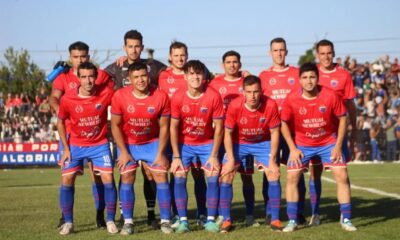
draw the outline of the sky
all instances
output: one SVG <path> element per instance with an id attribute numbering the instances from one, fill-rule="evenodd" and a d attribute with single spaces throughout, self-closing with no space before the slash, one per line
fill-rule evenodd
<path id="1" fill-rule="evenodd" d="M 212 72 L 221 72 L 222 55 L 228 50 L 237 50 L 242 56 L 242 67 L 255 75 L 272 64 L 268 53 L 270 40 L 276 37 L 286 38 L 288 51 L 287 64 L 297 65 L 299 57 L 317 41 L 325 38 L 335 42 L 336 56 L 344 58 L 347 54 L 361 62 L 372 61 L 388 53 L 392 58 L 400 56 L 400 33 L 399 20 L 400 0 L 302 0 L 279 0 L 274 1 L 266 0 L 207 0 L 195 1 L 173 0 L 120 0 L 116 1 L 96 0 L 2 0 L 0 4 L 0 62 L 5 64 L 4 53 L 6 48 L 11 47 L 17 50 L 25 49 L 29 51 L 32 60 L 48 73 L 57 60 L 68 60 L 68 46 L 75 41 L 83 41 L 89 44 L 92 57 L 104 68 L 119 56 L 123 56 L 123 36 L 129 29 L 136 29 L 143 34 L 145 48 L 155 48 L 154 57 L 167 64 L 169 44 L 175 40 L 186 43 L 189 48 L 189 59 L 198 59 L 204 62 Z M 145 50 L 141 57 L 147 57 Z"/>

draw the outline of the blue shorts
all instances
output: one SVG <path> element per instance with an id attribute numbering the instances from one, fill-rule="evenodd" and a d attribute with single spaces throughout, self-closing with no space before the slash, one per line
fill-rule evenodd
<path id="1" fill-rule="evenodd" d="M 213 145 L 214 144 L 196 145 L 192 145 L 180 144 L 180 148 L 182 164 L 183 164 L 185 172 L 189 171 L 190 167 L 193 166 L 197 168 L 200 163 L 201 168 L 206 171 L 211 171 L 211 167 L 207 164 L 206 163 L 210 157 Z M 182 169 L 177 170 L 182 172 Z"/>
<path id="2" fill-rule="evenodd" d="M 263 142 L 247 144 L 233 144 L 233 152 L 235 159 L 235 166 L 238 171 L 243 174 L 252 174 L 254 171 L 254 165 L 256 165 L 258 170 L 264 171 L 264 169 L 269 167 L 270 154 L 271 148 L 271 141 L 263 141 Z M 227 162 L 226 153 L 223 160 L 223 166 Z"/>
<path id="3" fill-rule="evenodd" d="M 84 146 L 82 147 L 78 146 L 70 145 L 71 161 L 66 161 L 62 169 L 62 175 L 66 175 L 78 172 L 83 175 L 83 166 L 85 160 L 90 160 L 93 164 L 93 171 L 103 173 L 113 173 L 114 162 L 112 161 L 110 149 L 108 143 L 96 146 Z"/>
<path id="4" fill-rule="evenodd" d="M 331 159 L 331 153 L 335 145 L 336 144 L 331 144 L 329 145 L 317 147 L 309 147 L 297 146 L 297 148 L 305 155 L 302 159 L 302 165 L 298 167 L 297 167 L 292 164 L 288 164 L 287 167 L 287 171 L 307 170 L 311 159 L 313 159 L 320 158 L 324 167 L 328 169 L 332 167 L 339 167 L 346 168 L 347 164 L 343 155 L 343 161 L 337 162 L 338 163 L 333 163 Z"/>
<path id="5" fill-rule="evenodd" d="M 343 159 L 347 162 L 351 161 L 351 154 L 348 145 L 348 141 L 346 137 L 345 137 L 343 141 L 342 149 Z M 321 165 L 322 163 L 321 158 L 317 157 L 312 159 L 311 158 L 310 164 L 313 165 Z"/>
<path id="6" fill-rule="evenodd" d="M 139 161 L 143 161 L 147 164 L 149 169 L 155 171 L 168 172 L 166 171 L 168 170 L 163 167 L 154 164 L 155 159 L 157 155 L 159 143 L 159 140 L 157 140 L 152 142 L 144 144 L 130 144 L 126 146 L 129 154 L 130 154 L 133 159 L 133 161 L 128 162 L 124 169 L 121 171 L 120 169 L 120 173 L 123 174 L 128 172 L 133 171 L 139 166 Z M 117 154 L 119 157 L 120 153 L 120 151 L 118 148 L 117 150 Z"/>

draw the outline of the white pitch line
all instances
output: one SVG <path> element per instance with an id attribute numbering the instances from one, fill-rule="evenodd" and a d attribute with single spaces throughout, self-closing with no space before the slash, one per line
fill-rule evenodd
<path id="1" fill-rule="evenodd" d="M 400 195 L 398 194 L 385 192 L 377 189 L 364 187 L 359 186 L 352 184 L 351 185 L 351 189 L 366 191 L 371 193 L 383 196 L 391 197 L 400 200 Z M 336 184 L 336 181 L 327 177 L 323 177 L 322 175 L 321 179 L 327 182 L 331 183 Z"/>

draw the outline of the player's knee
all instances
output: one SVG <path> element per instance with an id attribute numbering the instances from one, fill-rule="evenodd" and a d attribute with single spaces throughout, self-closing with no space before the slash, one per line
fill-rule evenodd
<path id="1" fill-rule="evenodd" d="M 76 174 L 77 173 L 72 173 L 74 174 L 69 174 L 62 177 L 62 184 L 65 185 L 70 186 L 74 185 Z"/>
<path id="2" fill-rule="evenodd" d="M 107 183 L 112 183 L 113 181 L 113 174 L 111 173 L 101 173 L 101 179 L 102 183 L 106 184 Z"/>
<path id="3" fill-rule="evenodd" d="M 269 171 L 266 173 L 266 174 L 268 181 L 278 181 L 280 178 L 280 174 L 279 172 L 275 172 L 273 173 Z"/>
<path id="4" fill-rule="evenodd" d="M 297 186 L 301 172 L 299 171 L 291 171 L 293 172 L 288 172 L 287 175 L 287 185 L 290 185 Z"/>
<path id="5" fill-rule="evenodd" d="M 160 172 L 152 171 L 152 176 L 155 182 L 158 183 L 167 182 L 167 173 L 165 172 Z"/>
<path id="6" fill-rule="evenodd" d="M 220 177 L 220 182 L 223 183 L 227 183 L 232 184 L 234 177 L 235 174 L 231 172 L 231 173 L 224 174 L 224 175 Z"/>
<path id="7" fill-rule="evenodd" d="M 133 172 L 129 172 L 122 174 L 121 175 L 121 182 L 124 183 L 130 184 L 134 183 L 135 179 L 135 171 L 131 171 Z"/>

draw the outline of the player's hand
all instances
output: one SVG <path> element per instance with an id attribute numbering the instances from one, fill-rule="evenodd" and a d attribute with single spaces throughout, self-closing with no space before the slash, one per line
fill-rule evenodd
<path id="1" fill-rule="evenodd" d="M 71 157 L 70 150 L 66 148 L 65 150 L 64 148 L 60 161 L 58 161 L 58 165 L 62 168 L 64 167 L 65 163 L 65 162 L 70 161 L 71 161 Z"/>
<path id="2" fill-rule="evenodd" d="M 121 151 L 121 153 L 118 158 L 117 161 L 117 165 L 119 169 L 123 170 L 126 166 L 129 161 L 133 161 L 133 159 L 129 153 L 125 151 Z"/>
<path id="3" fill-rule="evenodd" d="M 235 163 L 234 159 L 228 159 L 228 161 L 224 164 L 222 168 L 221 175 L 220 177 L 223 177 L 228 174 L 236 172 L 235 171 Z"/>
<path id="4" fill-rule="evenodd" d="M 153 162 L 152 166 L 158 166 L 164 168 L 166 171 L 169 167 L 169 162 L 165 155 L 166 154 L 157 154 L 157 155 L 154 162 Z"/>
<path id="5" fill-rule="evenodd" d="M 210 166 L 211 176 L 212 176 L 214 171 L 217 172 L 221 171 L 220 170 L 220 163 L 218 158 L 214 156 L 210 156 L 210 157 L 205 164 L 205 166 Z"/>
<path id="6" fill-rule="evenodd" d="M 275 160 L 274 158 L 274 160 L 270 160 L 268 170 L 269 174 L 273 175 L 272 176 L 272 177 L 279 178 L 280 176 L 280 169 Z"/>
<path id="7" fill-rule="evenodd" d="M 335 146 L 332 150 L 331 155 L 331 159 L 333 163 L 335 163 L 343 161 L 342 149 L 336 145 Z"/>
<path id="8" fill-rule="evenodd" d="M 128 59 L 127 56 L 123 56 L 119 57 L 116 61 L 117 62 L 115 62 L 118 67 L 122 67 L 125 61 Z"/>
<path id="9" fill-rule="evenodd" d="M 183 171 L 184 171 L 184 167 L 182 161 L 180 157 L 178 158 L 179 157 L 174 157 L 172 162 L 171 165 L 171 172 L 175 175 L 176 173 L 179 169 Z"/>
<path id="10" fill-rule="evenodd" d="M 290 151 L 290 156 L 287 165 L 292 165 L 298 168 L 300 168 L 302 164 L 302 163 L 301 159 L 305 156 L 304 155 L 300 150 L 296 148 L 295 150 Z"/>

